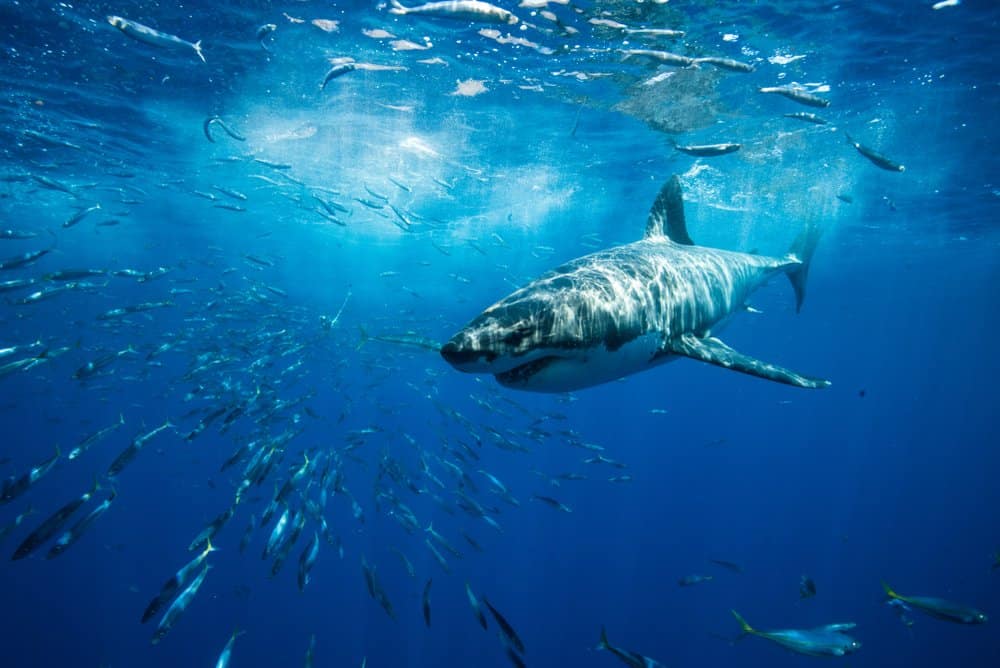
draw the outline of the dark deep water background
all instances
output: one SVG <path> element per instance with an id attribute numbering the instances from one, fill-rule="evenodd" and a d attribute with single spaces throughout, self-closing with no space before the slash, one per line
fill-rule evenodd
<path id="1" fill-rule="evenodd" d="M 57 245 L 30 267 L 0 271 L 2 281 L 72 268 L 169 270 L 153 280 L 108 275 L 38 303 L 15 303 L 46 283 L 0 295 L 0 347 L 40 341 L 60 356 L 0 379 L 0 477 L 15 476 L 123 416 L 127 424 L 75 461 L 64 459 L 25 495 L 0 508 L 0 527 L 31 506 L 39 509 L 0 544 L 6 556 L 41 520 L 87 489 L 131 439 L 171 419 L 178 429 L 153 439 L 118 478 L 113 507 L 63 557 L 0 561 L 4 666 L 211 666 L 235 626 L 247 631 L 236 642 L 232 666 L 301 665 L 312 633 L 320 666 L 509 666 L 495 630 L 481 631 L 464 597 L 466 581 L 520 631 L 529 666 L 614 666 L 614 657 L 593 650 L 602 624 L 614 643 L 674 666 L 796 666 L 816 662 L 753 637 L 735 643 L 734 607 L 758 628 L 801 628 L 851 621 L 863 649 L 838 661 L 851 666 L 995 666 L 1000 655 L 1000 572 L 989 569 L 1000 546 L 1000 456 L 996 447 L 998 284 L 997 7 L 973 0 L 934 12 L 930 2 L 581 4 L 549 6 L 576 34 L 545 33 L 552 23 L 505 3 L 534 28 L 511 31 L 555 53 L 494 41 L 462 23 L 394 16 L 370 3 L 41 3 L 1 2 L 2 228 L 38 232 L 33 240 L 0 240 L 0 258 Z M 736 316 L 723 335 L 736 350 L 834 381 L 827 391 L 800 391 L 685 360 L 570 396 L 524 395 L 452 370 L 433 352 L 372 341 L 359 348 L 359 326 L 376 335 L 412 332 L 441 341 L 486 306 L 562 260 L 640 237 L 650 202 L 670 173 L 683 176 L 691 234 L 700 244 L 780 254 L 808 218 L 825 227 L 801 315 L 783 278 L 758 292 L 751 303 L 764 314 Z M 308 589 L 298 592 L 294 574 L 313 520 L 276 578 L 258 555 L 273 525 L 258 531 L 244 556 L 237 549 L 247 523 L 310 449 L 341 453 L 345 483 L 366 513 L 361 524 L 343 495 L 332 496 L 324 513 L 345 554 L 324 542 Z M 192 536 L 230 505 L 243 465 L 218 473 L 239 444 L 300 427 L 270 479 L 250 492 L 219 536 L 205 585 L 171 633 L 156 647 L 138 617 L 161 583 L 189 559 Z M 586 23 L 595 17 L 688 31 L 683 40 L 629 45 L 755 62 L 752 75 L 701 68 L 650 105 L 684 130 L 668 136 L 618 104 L 650 95 L 655 66 L 618 56 L 623 34 Z M 952 598 L 993 615 L 984 627 L 961 627 L 915 613 L 910 630 L 883 604 L 880 578 L 904 593 Z M 394 494 L 466 553 L 444 574 L 422 542 L 390 518 L 377 488 Z M 204 43 L 206 65 L 189 51 L 165 51 L 133 42 L 105 22 L 114 13 Z M 479 487 L 472 495 L 497 509 L 503 534 L 453 507 L 456 482 L 438 457 L 461 465 Z M 223 435 L 214 424 L 190 443 L 182 438 L 212 409 L 242 405 L 262 387 L 273 418 L 243 416 Z M 421 488 L 420 454 L 449 489 L 437 503 L 377 474 L 388 456 Z M 793 81 L 829 84 L 830 108 L 813 110 L 754 90 Z M 701 160 L 673 152 L 670 137 L 681 143 L 743 142 L 738 154 Z M 841 129 L 907 166 L 903 175 L 877 169 L 843 141 Z M 408 232 L 352 198 L 372 199 L 365 186 L 412 213 Z M 364 554 L 396 608 L 394 623 L 368 595 L 361 570 Z M 404 69 L 359 69 L 318 89 L 332 57 Z M 310 192 L 348 205 L 344 228 L 320 217 Z M 202 120 L 217 113 L 247 141 L 202 135 Z M 566 444 L 575 439 L 600 445 L 627 469 L 582 462 L 595 453 Z M 432 49 L 401 51 L 360 31 L 379 28 Z M 133 347 L 86 382 L 72 378 L 82 364 Z M 110 309 L 160 300 L 171 305 L 113 320 L 96 318 Z M 493 495 L 479 468 L 498 476 L 522 503 L 514 508 Z M 449 452 L 477 434 L 481 460 L 462 463 Z M 419 595 L 432 576 L 432 628 L 424 628 Z M 487 91 L 474 97 L 449 95 L 468 78 L 483 81 Z M 492 445 L 491 428 L 531 450 L 511 453 Z M 814 127 L 781 115 L 814 110 L 831 122 Z M 69 229 L 61 226 L 74 212 L 99 201 L 103 208 Z M 800 602 L 797 582 L 804 573 L 816 580 L 818 596 Z M 266 54 L 254 38 L 258 25 L 278 23 Z M 215 186 L 241 191 L 248 200 L 200 197 Z M 555 497 L 574 511 L 566 515 L 532 499 L 532 493 Z M 535 472 L 586 474 L 555 487 Z M 351 293 L 335 329 L 322 331 L 318 317 L 335 313 Z M 678 577 L 713 574 L 712 582 L 681 589 Z M 345 452 L 352 431 L 373 427 L 359 448 Z M 36 175 L 70 185 L 73 194 L 45 188 Z M 316 18 L 341 21 L 330 34 L 307 22 Z M 722 570 L 707 559 L 738 561 L 744 573 Z M 409 578 L 393 547 L 412 560 L 417 577 Z M 533 422 L 551 435 L 536 442 L 525 435 Z M 473 535 L 486 552 L 472 551 L 458 531 Z M 251 161 L 251 157 L 292 165 L 284 171 Z M 784 65 L 766 60 L 775 55 L 807 57 Z"/>

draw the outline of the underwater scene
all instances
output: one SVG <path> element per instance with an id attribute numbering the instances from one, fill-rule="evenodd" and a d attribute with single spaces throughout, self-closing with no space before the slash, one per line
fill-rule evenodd
<path id="1" fill-rule="evenodd" d="M 997 435 L 1000 305 L 999 5 L 988 0 L 701 2 L 681 0 L 442 0 L 139 2 L 0 1 L 0 153 L 0 619 L 5 667 L 391 667 L 1000 666 L 1000 440 Z"/>

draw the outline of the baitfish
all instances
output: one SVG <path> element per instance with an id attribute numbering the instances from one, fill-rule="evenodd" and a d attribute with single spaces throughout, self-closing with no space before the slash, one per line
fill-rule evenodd
<path id="1" fill-rule="evenodd" d="M 111 15 L 107 17 L 108 23 L 117 28 L 130 37 L 138 41 L 154 46 L 164 48 L 175 48 L 179 47 L 193 49 L 202 62 L 206 62 L 201 47 L 201 40 L 192 43 L 178 37 L 126 19 L 118 16 Z"/>

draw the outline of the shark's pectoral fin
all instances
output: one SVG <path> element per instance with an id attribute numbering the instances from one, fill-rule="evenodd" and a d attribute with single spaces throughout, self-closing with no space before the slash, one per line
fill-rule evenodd
<path id="1" fill-rule="evenodd" d="M 805 388 L 827 388 L 831 383 L 826 380 L 804 376 L 787 369 L 767 363 L 735 351 L 720 340 L 713 337 L 700 338 L 690 334 L 685 334 L 678 338 L 665 341 L 665 352 L 676 354 L 773 381 Z"/>

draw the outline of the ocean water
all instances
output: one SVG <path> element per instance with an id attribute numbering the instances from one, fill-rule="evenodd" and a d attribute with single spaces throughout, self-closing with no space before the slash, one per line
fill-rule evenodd
<path id="1" fill-rule="evenodd" d="M 372 2 L 54 3 L 2 1 L 0 225 L 0 257 L 2 294 L 0 352 L 0 478 L 13 482 L 61 450 L 53 467 L 0 508 L 3 666 L 211 666 L 236 628 L 231 666 L 302 666 L 315 636 L 314 666 L 512 666 L 492 615 L 483 631 L 467 600 L 466 587 L 490 602 L 518 632 L 530 666 L 615 666 L 617 657 L 596 649 L 602 625 L 613 644 L 672 666 L 801 666 L 820 661 L 741 634 L 731 608 L 759 629 L 804 629 L 849 621 L 862 649 L 836 661 L 853 666 L 996 666 L 999 655 L 1000 458 L 996 439 L 998 289 L 997 6 L 971 0 L 934 10 L 931 2 L 501 3 L 521 20 L 515 25 L 398 14 Z M 605 384 L 559 395 L 518 391 L 452 368 L 433 350 L 486 307 L 563 261 L 641 238 L 651 202 L 670 175 L 680 176 L 691 237 L 700 245 L 781 256 L 807 223 L 823 228 L 801 314 L 781 277 L 759 290 L 720 334 L 735 350 L 833 382 L 826 390 L 802 390 L 684 359 Z M 139 621 L 164 582 L 195 556 L 191 539 L 228 508 L 203 585 L 164 639 L 150 643 L 160 617 Z M 278 575 L 261 555 L 283 507 L 239 549 L 248 525 L 299 470 L 287 499 L 307 520 Z M 985 625 L 956 625 L 912 611 L 908 627 L 885 602 L 881 579 L 903 594 L 943 597 L 994 615 Z M 97 478 L 102 488 L 26 559 L 9 558 L 50 515 L 89 490 Z M 753 73 L 713 66 L 673 67 L 628 50 L 644 49 L 752 63 Z M 144 45 L 108 23 L 111 14 L 202 45 Z M 46 559 L 55 540 L 113 492 L 113 504 L 61 556 Z M 831 104 L 817 109 L 757 89 L 801 84 Z M 704 158 L 674 150 L 673 144 L 740 143 L 736 153 Z M 301 555 L 315 535 L 320 550 L 304 592 L 296 584 Z M 906 170 L 883 170 L 848 143 L 844 132 Z M 252 457 L 267 454 L 273 465 L 241 490 Z M 363 563 L 391 603 L 393 619 L 369 593 Z M 137 438 L 142 447 L 117 475 L 107 469 Z M 77 458 L 67 455 L 91 434 L 108 429 Z M 816 596 L 800 599 L 800 577 L 815 581 Z M 430 623 L 422 615 L 422 594 L 430 577 Z M 652 28 L 685 31 L 673 38 L 634 31 Z M 677 582 L 690 574 L 713 579 L 687 588 Z M 333 64 L 355 68 L 322 84 Z M 784 116 L 815 112 L 824 126 Z M 430 524 L 461 556 L 426 531 Z"/>

